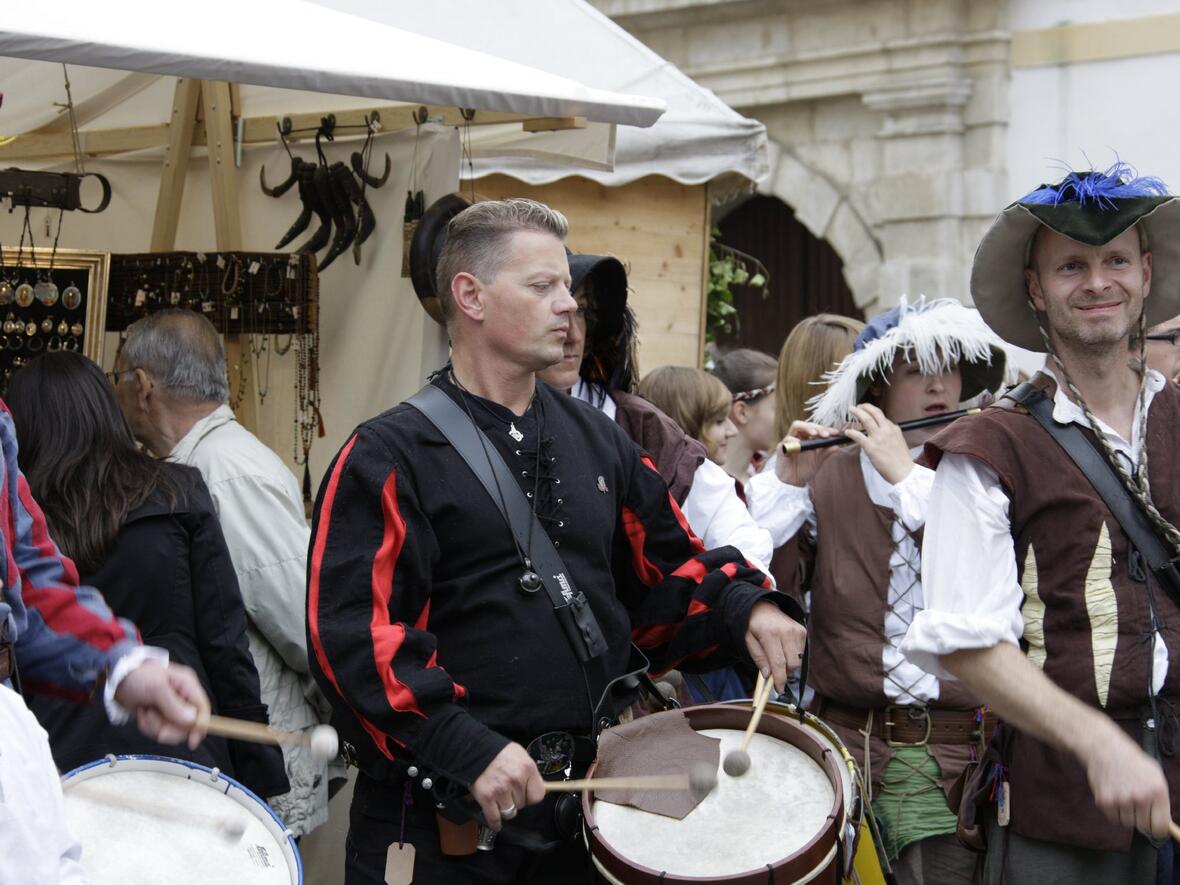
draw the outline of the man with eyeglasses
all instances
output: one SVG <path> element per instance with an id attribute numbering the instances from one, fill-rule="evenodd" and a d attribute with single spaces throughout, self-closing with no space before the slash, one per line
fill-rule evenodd
<path id="1" fill-rule="evenodd" d="M 1180 314 L 1165 322 L 1149 328 L 1146 337 L 1146 354 L 1149 367 L 1174 381 L 1180 381 Z"/>

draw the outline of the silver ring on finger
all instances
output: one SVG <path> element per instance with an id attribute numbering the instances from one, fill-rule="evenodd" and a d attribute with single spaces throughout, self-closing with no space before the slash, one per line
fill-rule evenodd
<path id="1" fill-rule="evenodd" d="M 514 802 L 506 808 L 499 809 L 501 818 L 507 820 L 509 820 L 515 817 L 517 813 L 517 808 Z"/>

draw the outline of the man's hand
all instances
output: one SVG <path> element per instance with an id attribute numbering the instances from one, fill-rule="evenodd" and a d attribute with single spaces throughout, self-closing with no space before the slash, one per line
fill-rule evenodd
<path id="1" fill-rule="evenodd" d="M 1116 725 L 1110 723 L 1108 728 L 1097 729 L 1102 734 L 1094 735 L 1082 760 L 1096 803 L 1112 822 L 1137 829 L 1158 839 L 1168 839 L 1171 816 L 1168 786 L 1160 764 L 1148 755 Z"/>
<path id="2" fill-rule="evenodd" d="M 172 664 L 165 666 L 149 659 L 121 679 L 115 694 L 115 700 L 122 706 L 135 714 L 138 727 L 146 735 L 162 743 L 180 743 L 186 739 L 190 749 L 195 749 L 205 737 L 206 725 L 210 712 L 209 701 L 194 671 L 184 665 Z"/>
<path id="3" fill-rule="evenodd" d="M 542 801 L 545 795 L 543 781 L 535 762 L 519 743 L 510 743 L 496 756 L 471 787 L 471 794 L 480 806 L 487 825 L 497 832 L 502 828 L 502 821 L 513 819 L 520 808 Z"/>
<path id="4" fill-rule="evenodd" d="M 788 673 L 801 667 L 806 640 L 806 631 L 803 625 L 788 617 L 772 602 L 760 599 L 751 610 L 746 633 L 746 646 L 755 665 L 763 674 L 771 677 L 778 692 L 785 691 Z"/>
<path id="5" fill-rule="evenodd" d="M 852 406 L 851 413 L 860 423 L 862 430 L 848 429 L 844 434 L 860 445 L 876 469 L 890 485 L 895 485 L 907 477 L 914 466 L 903 432 L 898 425 L 889 420 L 879 408 L 870 404 Z"/>
<path id="6" fill-rule="evenodd" d="M 781 482 L 799 487 L 806 486 L 814 477 L 828 456 L 832 455 L 833 449 L 821 449 L 786 455 L 781 451 L 781 445 L 791 441 L 802 441 L 839 436 L 838 432 L 834 429 L 810 422 L 796 420 L 789 426 L 787 435 L 781 442 L 775 462 L 776 474 Z"/>

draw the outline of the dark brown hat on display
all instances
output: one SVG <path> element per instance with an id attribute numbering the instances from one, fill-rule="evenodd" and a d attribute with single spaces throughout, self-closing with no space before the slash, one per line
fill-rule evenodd
<path id="1" fill-rule="evenodd" d="M 436 286 L 436 274 L 439 258 L 446 241 L 449 222 L 457 215 L 472 204 L 460 194 L 452 193 L 444 196 L 427 208 L 416 229 L 410 244 L 410 276 L 415 291 L 426 312 L 437 322 L 441 324 L 445 322 Z"/>

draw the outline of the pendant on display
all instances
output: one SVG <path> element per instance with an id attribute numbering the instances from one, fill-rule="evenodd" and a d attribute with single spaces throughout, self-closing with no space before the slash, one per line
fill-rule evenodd
<path id="1" fill-rule="evenodd" d="M 542 586 L 542 581 L 539 575 L 531 569 L 527 569 L 522 575 L 519 582 L 522 590 L 527 593 L 532 594 L 540 590 Z"/>
<path id="2" fill-rule="evenodd" d="M 77 286 L 71 284 L 62 292 L 62 301 L 65 308 L 69 310 L 77 309 L 80 305 L 82 300 L 82 294 L 80 290 Z"/>
<path id="3" fill-rule="evenodd" d="M 36 335 L 38 330 L 37 324 L 35 322 L 29 321 L 24 328 L 25 333 L 28 337 L 32 337 Z"/>
<path id="4" fill-rule="evenodd" d="M 15 296 L 15 292 L 13 284 L 9 280 L 0 281 L 0 305 L 7 305 L 12 303 Z"/>
<path id="5" fill-rule="evenodd" d="M 47 317 L 42 320 L 40 327 L 42 334 L 49 334 L 53 331 L 54 325 L 52 317 Z"/>
<path id="6" fill-rule="evenodd" d="M 69 332 L 70 324 L 64 319 L 57 324 L 57 334 L 62 337 L 65 337 Z"/>
<path id="7" fill-rule="evenodd" d="M 52 306 L 57 303 L 59 296 L 59 290 L 57 285 L 48 279 L 43 279 L 38 281 L 34 287 L 34 295 L 37 300 L 47 307 Z"/>
<path id="8" fill-rule="evenodd" d="M 81 337 L 84 331 L 83 323 L 75 323 L 70 326 L 69 333 L 74 337 Z"/>
<path id="9" fill-rule="evenodd" d="M 16 287 L 15 294 L 15 298 L 17 305 L 23 308 L 31 306 L 34 300 L 34 287 L 27 283 L 21 283 Z"/>

